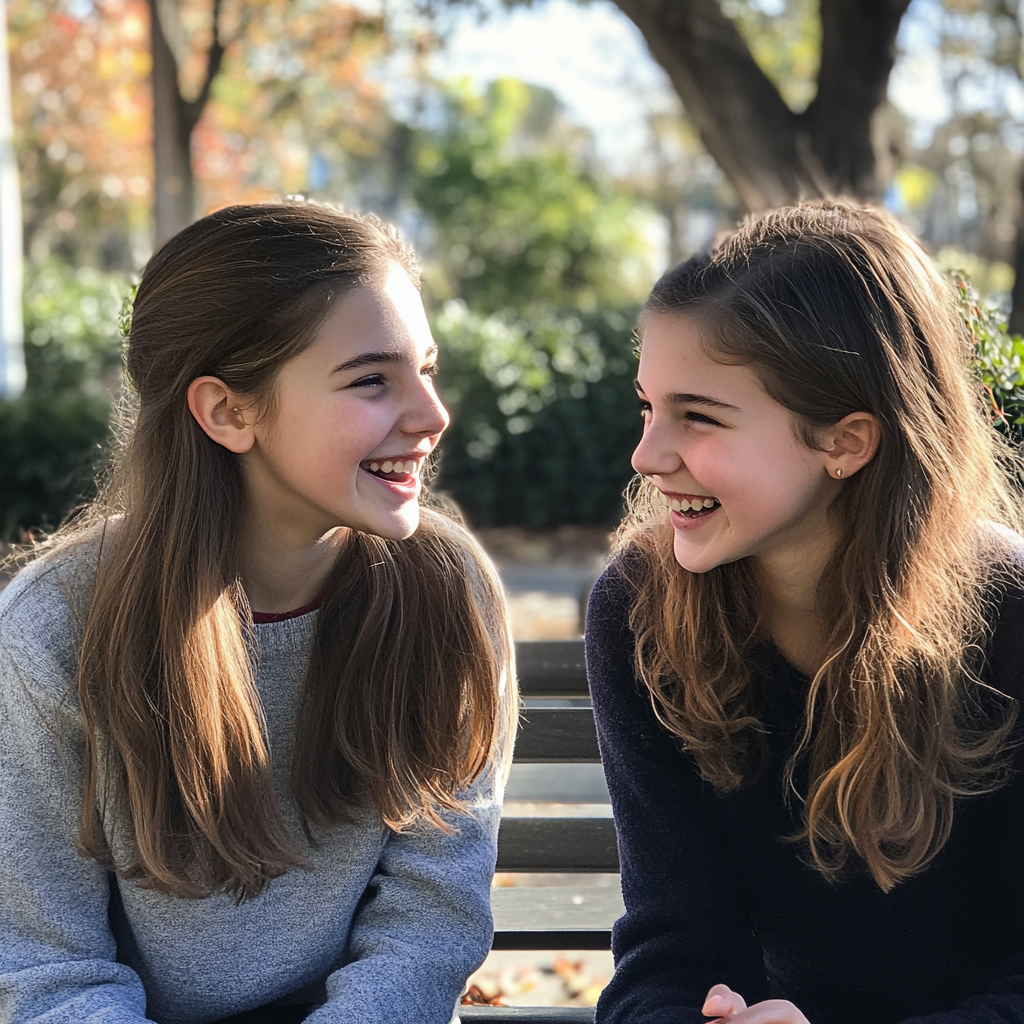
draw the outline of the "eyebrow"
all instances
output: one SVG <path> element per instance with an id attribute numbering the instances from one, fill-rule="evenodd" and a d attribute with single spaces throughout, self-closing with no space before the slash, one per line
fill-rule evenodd
<path id="1" fill-rule="evenodd" d="M 365 366 L 384 363 L 394 363 L 402 361 L 405 357 L 399 350 L 382 350 L 362 353 L 336 366 L 330 373 L 346 372 L 361 368 Z M 425 354 L 426 359 L 437 355 L 438 349 L 436 345 L 430 345 Z"/>
<path id="2" fill-rule="evenodd" d="M 740 412 L 740 408 L 707 396 L 694 393 L 668 393 L 665 397 L 666 403 L 670 405 L 695 405 L 717 409 Z M 644 393 L 639 381 L 634 379 L 634 385 L 638 393 Z"/>

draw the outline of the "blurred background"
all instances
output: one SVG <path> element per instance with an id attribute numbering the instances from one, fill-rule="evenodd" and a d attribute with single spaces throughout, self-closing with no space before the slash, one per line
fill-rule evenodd
<path id="1" fill-rule="evenodd" d="M 397 222 L 421 256 L 424 296 L 441 353 L 439 388 L 453 415 L 435 488 L 455 501 L 501 567 L 518 639 L 579 637 L 583 602 L 606 554 L 638 432 L 631 333 L 639 305 L 662 270 L 707 246 L 744 213 L 826 193 L 843 193 L 884 204 L 920 235 L 941 266 L 966 272 L 983 300 L 978 316 L 994 333 L 1001 362 L 991 381 L 1000 396 L 1020 396 L 1023 344 L 1004 332 L 1024 326 L 1024 239 L 1021 192 L 1024 151 L 1024 7 L 1016 0 L 533 0 L 6 0 L 7 68 L 0 78 L 0 542 L 19 542 L 53 527 L 91 492 L 93 472 L 102 465 L 120 375 L 119 313 L 153 247 L 198 216 L 229 203 L 300 194 Z M 488 964 L 475 981 L 513 1001 L 592 1003 L 611 968 L 608 956 L 509 954 Z M 608 813 L 599 766 L 576 766 L 546 793 L 549 776 L 514 775 L 509 797 L 521 813 Z"/>

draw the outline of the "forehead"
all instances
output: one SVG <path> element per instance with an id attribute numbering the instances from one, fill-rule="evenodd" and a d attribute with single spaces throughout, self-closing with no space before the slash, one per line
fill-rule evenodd
<path id="1" fill-rule="evenodd" d="M 754 376 L 747 367 L 723 362 L 713 358 L 703 340 L 699 326 L 694 319 L 677 315 L 656 314 L 647 318 L 643 327 L 640 353 L 640 383 L 645 386 L 649 377 L 654 386 L 671 382 L 673 386 L 682 377 L 704 380 L 744 380 Z"/>
<path id="2" fill-rule="evenodd" d="M 419 292 L 403 268 L 395 265 L 382 281 L 355 287 L 337 301 L 318 331 L 308 352 L 311 359 L 321 358 L 338 362 L 365 352 L 393 352 L 418 358 L 434 345 Z"/>
<path id="3" fill-rule="evenodd" d="M 682 408 L 692 404 L 733 407 L 732 413 L 756 414 L 784 409 L 768 393 L 756 370 L 748 365 L 726 362 L 716 358 L 703 340 L 699 325 L 694 319 L 677 315 L 658 314 L 648 318 L 643 326 L 640 361 L 637 377 L 638 386 L 648 400 Z M 690 399 L 711 399 L 693 403 Z"/>

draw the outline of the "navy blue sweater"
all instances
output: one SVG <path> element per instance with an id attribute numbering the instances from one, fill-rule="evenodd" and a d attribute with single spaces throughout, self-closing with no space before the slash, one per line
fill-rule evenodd
<path id="1" fill-rule="evenodd" d="M 586 629 L 587 665 L 602 755 L 618 829 L 625 914 L 612 931 L 617 971 L 598 1003 L 597 1024 L 686 1024 L 707 1020 L 699 1011 L 709 987 L 724 982 L 751 1003 L 768 998 L 790 998 L 814 1024 L 887 1024 L 912 1018 L 921 1024 L 991 1024 L 1024 1021 L 1024 772 L 1024 754 L 1017 754 L 1012 780 L 996 793 L 957 801 L 951 838 L 925 871 L 884 894 L 858 863 L 848 866 L 840 882 L 829 882 L 809 865 L 805 846 L 787 839 L 799 829 L 799 802 L 784 800 L 781 771 L 795 738 L 808 682 L 772 648 L 765 649 L 760 682 L 765 685 L 770 760 L 756 782 L 729 796 L 715 796 L 677 740 L 655 719 L 647 691 L 633 671 L 633 640 L 628 625 L 631 592 L 613 564 L 593 588 Z M 1005 588 L 983 678 L 1016 701 L 1024 695 L 1024 588 L 1013 583 Z"/>

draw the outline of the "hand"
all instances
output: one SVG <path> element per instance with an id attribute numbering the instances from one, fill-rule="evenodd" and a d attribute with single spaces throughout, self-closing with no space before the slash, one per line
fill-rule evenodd
<path id="1" fill-rule="evenodd" d="M 810 1024 L 802 1012 L 790 1001 L 777 999 L 761 1001 L 748 1008 L 743 998 L 723 984 L 712 986 L 709 991 L 702 1009 L 705 1015 L 728 1020 L 730 1024 Z"/>

